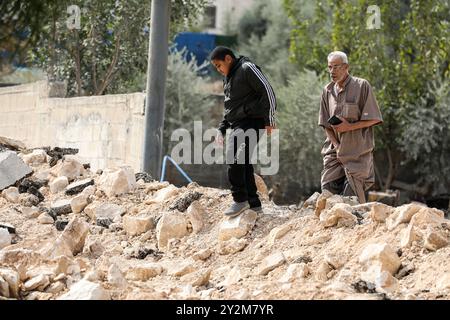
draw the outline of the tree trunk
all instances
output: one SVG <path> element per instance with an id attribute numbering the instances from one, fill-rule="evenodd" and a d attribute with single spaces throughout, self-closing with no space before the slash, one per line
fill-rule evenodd
<path id="1" fill-rule="evenodd" d="M 114 54 L 110 66 L 109 66 L 104 79 L 101 83 L 100 87 L 98 89 L 95 93 L 95 95 L 102 95 L 104 91 L 110 83 L 112 79 L 112 75 L 114 71 L 114 69 L 118 61 L 120 49 L 120 36 L 118 35 L 116 39 L 116 45 Z"/>
<path id="2" fill-rule="evenodd" d="M 396 159 L 394 159 L 391 149 L 388 147 L 387 146 L 386 152 L 388 160 L 388 174 L 385 183 L 385 191 L 386 191 L 391 188 L 392 183 L 396 175 L 397 163 Z"/>

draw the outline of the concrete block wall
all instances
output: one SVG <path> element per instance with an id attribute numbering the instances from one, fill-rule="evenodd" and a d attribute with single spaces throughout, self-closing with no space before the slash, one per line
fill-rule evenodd
<path id="1" fill-rule="evenodd" d="M 45 81 L 16 86 L 0 88 L 0 135 L 6 137 L 23 141 L 29 147 L 55 146 L 78 148 L 80 157 L 91 164 L 92 170 L 109 167 L 126 163 L 132 166 L 135 171 L 140 171 L 144 126 L 143 113 L 145 95 L 141 93 L 67 98 L 53 97 L 55 89 Z"/>

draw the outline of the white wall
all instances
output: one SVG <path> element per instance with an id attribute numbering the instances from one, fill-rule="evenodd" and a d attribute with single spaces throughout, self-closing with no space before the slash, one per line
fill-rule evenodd
<path id="1" fill-rule="evenodd" d="M 0 88 L 0 136 L 23 141 L 29 148 L 46 146 L 71 147 L 80 149 L 79 156 L 90 163 L 93 170 L 104 168 L 125 163 L 132 166 L 135 171 L 140 171 L 144 126 L 143 118 L 144 100 L 144 93 L 65 98 L 58 98 L 52 97 L 54 89 L 45 80 L 34 83 L 10 87 Z"/>

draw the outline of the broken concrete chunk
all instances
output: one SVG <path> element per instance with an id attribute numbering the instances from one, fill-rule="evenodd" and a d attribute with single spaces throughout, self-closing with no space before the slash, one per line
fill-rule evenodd
<path id="1" fill-rule="evenodd" d="M 0 153 L 0 191 L 15 184 L 19 180 L 23 178 L 32 173 L 32 169 L 22 161 L 15 152 L 11 151 L 4 151 Z"/>
<path id="2" fill-rule="evenodd" d="M 57 216 L 64 214 L 67 214 L 72 212 L 71 205 L 71 200 L 69 199 L 61 199 L 63 200 L 58 200 L 52 203 L 50 208 L 56 215 Z"/>
<path id="3" fill-rule="evenodd" d="M 87 179 L 86 179 L 74 182 L 67 186 L 66 189 L 65 194 L 68 195 L 73 195 L 77 194 L 81 192 L 87 187 L 93 185 L 94 185 L 94 180 L 89 178 Z"/>

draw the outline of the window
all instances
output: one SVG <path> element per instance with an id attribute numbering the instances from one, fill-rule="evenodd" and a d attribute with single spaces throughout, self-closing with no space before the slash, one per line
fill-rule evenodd
<path id="1" fill-rule="evenodd" d="M 205 26 L 208 28 L 215 28 L 216 26 L 216 6 L 206 6 L 205 9 Z"/>

